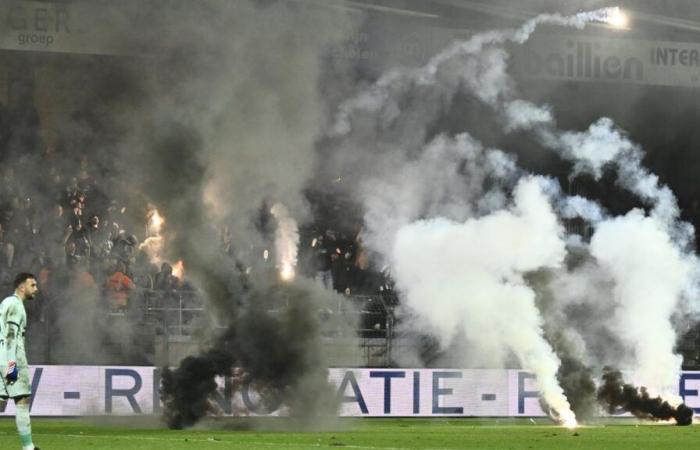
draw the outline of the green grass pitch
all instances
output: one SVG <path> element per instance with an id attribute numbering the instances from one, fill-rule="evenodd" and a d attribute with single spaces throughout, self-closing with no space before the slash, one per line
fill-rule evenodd
<path id="1" fill-rule="evenodd" d="M 464 419 L 342 419 L 327 425 L 326 431 L 290 431 L 296 426 L 285 419 L 266 419 L 257 421 L 233 419 L 209 422 L 206 430 L 202 427 L 182 431 L 159 428 L 157 422 L 146 418 L 128 423 L 124 420 L 109 424 L 102 419 L 92 421 L 43 419 L 35 418 L 33 422 L 34 441 L 44 450 L 113 449 L 312 449 L 322 448 L 375 449 L 473 449 L 485 450 L 526 449 L 544 450 L 551 449 L 631 450 L 643 449 L 700 448 L 700 426 L 683 427 L 642 424 L 627 419 L 594 426 L 585 426 L 573 431 L 539 421 L 535 424 L 528 420 Z M 0 449 L 20 449 L 14 426 L 14 419 L 0 419 Z"/>

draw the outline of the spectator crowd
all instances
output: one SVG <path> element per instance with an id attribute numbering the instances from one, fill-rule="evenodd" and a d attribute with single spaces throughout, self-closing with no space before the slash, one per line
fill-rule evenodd
<path id="1" fill-rule="evenodd" d="M 0 281 L 8 292 L 14 272 L 27 270 L 37 274 L 42 288 L 43 308 L 62 297 L 82 296 L 86 292 L 98 292 L 100 306 L 112 311 L 126 310 L 133 294 L 146 291 L 170 293 L 191 287 L 183 278 L 175 275 L 171 264 L 163 262 L 156 265 L 140 243 L 147 235 L 146 212 L 143 206 L 131 212 L 126 205 L 147 203 L 109 196 L 111 192 L 120 192 L 117 180 L 108 178 L 88 156 L 82 156 L 72 165 L 51 163 L 56 159 L 53 149 L 47 148 L 37 171 L 27 177 L 31 164 L 26 161 L 0 168 Z M 383 271 L 371 267 L 359 231 L 347 233 L 313 224 L 302 229 L 298 272 L 317 280 L 328 288 L 346 295 L 381 295 L 393 302 L 390 280 Z M 230 232 L 225 228 L 220 233 L 223 252 L 234 253 Z"/>

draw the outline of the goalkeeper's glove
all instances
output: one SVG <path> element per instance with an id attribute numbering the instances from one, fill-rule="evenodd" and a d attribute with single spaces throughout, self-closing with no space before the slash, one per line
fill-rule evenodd
<path id="1" fill-rule="evenodd" d="M 5 374 L 5 378 L 10 385 L 15 383 L 17 381 L 18 377 L 18 371 L 17 366 L 15 361 L 8 361 L 8 365 L 7 370 Z"/>

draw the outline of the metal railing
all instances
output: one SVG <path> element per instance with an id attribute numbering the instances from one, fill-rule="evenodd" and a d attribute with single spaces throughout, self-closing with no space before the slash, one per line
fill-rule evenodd
<path id="1" fill-rule="evenodd" d="M 145 321 L 158 327 L 158 334 L 164 334 L 168 336 L 191 336 L 193 329 L 193 323 L 205 313 L 205 308 L 195 291 L 187 290 L 162 291 L 152 290 L 145 290 L 139 307 Z"/>
<path id="2" fill-rule="evenodd" d="M 144 289 L 133 293 L 126 309 L 117 311 L 104 309 L 100 323 L 106 354 L 99 354 L 105 363 L 115 364 L 154 363 L 158 355 L 157 345 L 164 342 L 185 348 L 182 352 L 193 351 L 198 345 L 192 337 L 198 327 L 207 322 L 207 309 L 195 290 L 160 291 Z M 393 304 L 389 304 L 380 296 L 354 296 L 338 296 L 338 302 L 317 311 L 321 325 L 321 338 L 327 352 L 333 356 L 331 365 L 378 367 L 390 367 L 407 352 L 415 352 L 415 341 L 397 333 Z M 51 325 L 55 319 L 43 312 L 33 318 L 29 332 L 30 357 L 34 363 L 66 364 L 61 355 L 67 355 L 67 350 L 55 346 L 62 345 L 61 340 L 52 340 Z M 684 356 L 684 368 L 691 370 L 700 369 L 700 327 L 693 325 L 684 330 L 677 343 L 676 351 Z M 283 303 L 279 311 L 270 313 L 282 313 Z M 92 363 L 91 359 L 79 363 Z"/>

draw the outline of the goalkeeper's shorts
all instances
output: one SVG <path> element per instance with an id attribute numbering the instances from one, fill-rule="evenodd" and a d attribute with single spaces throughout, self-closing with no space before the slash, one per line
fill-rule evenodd
<path id="1" fill-rule="evenodd" d="M 4 376 L 7 371 L 7 367 L 0 365 L 0 398 L 4 397 L 7 398 L 17 398 L 29 396 L 31 395 L 31 387 L 29 373 L 29 367 L 26 366 L 22 367 L 18 367 L 18 378 L 12 385 L 8 384 Z"/>

